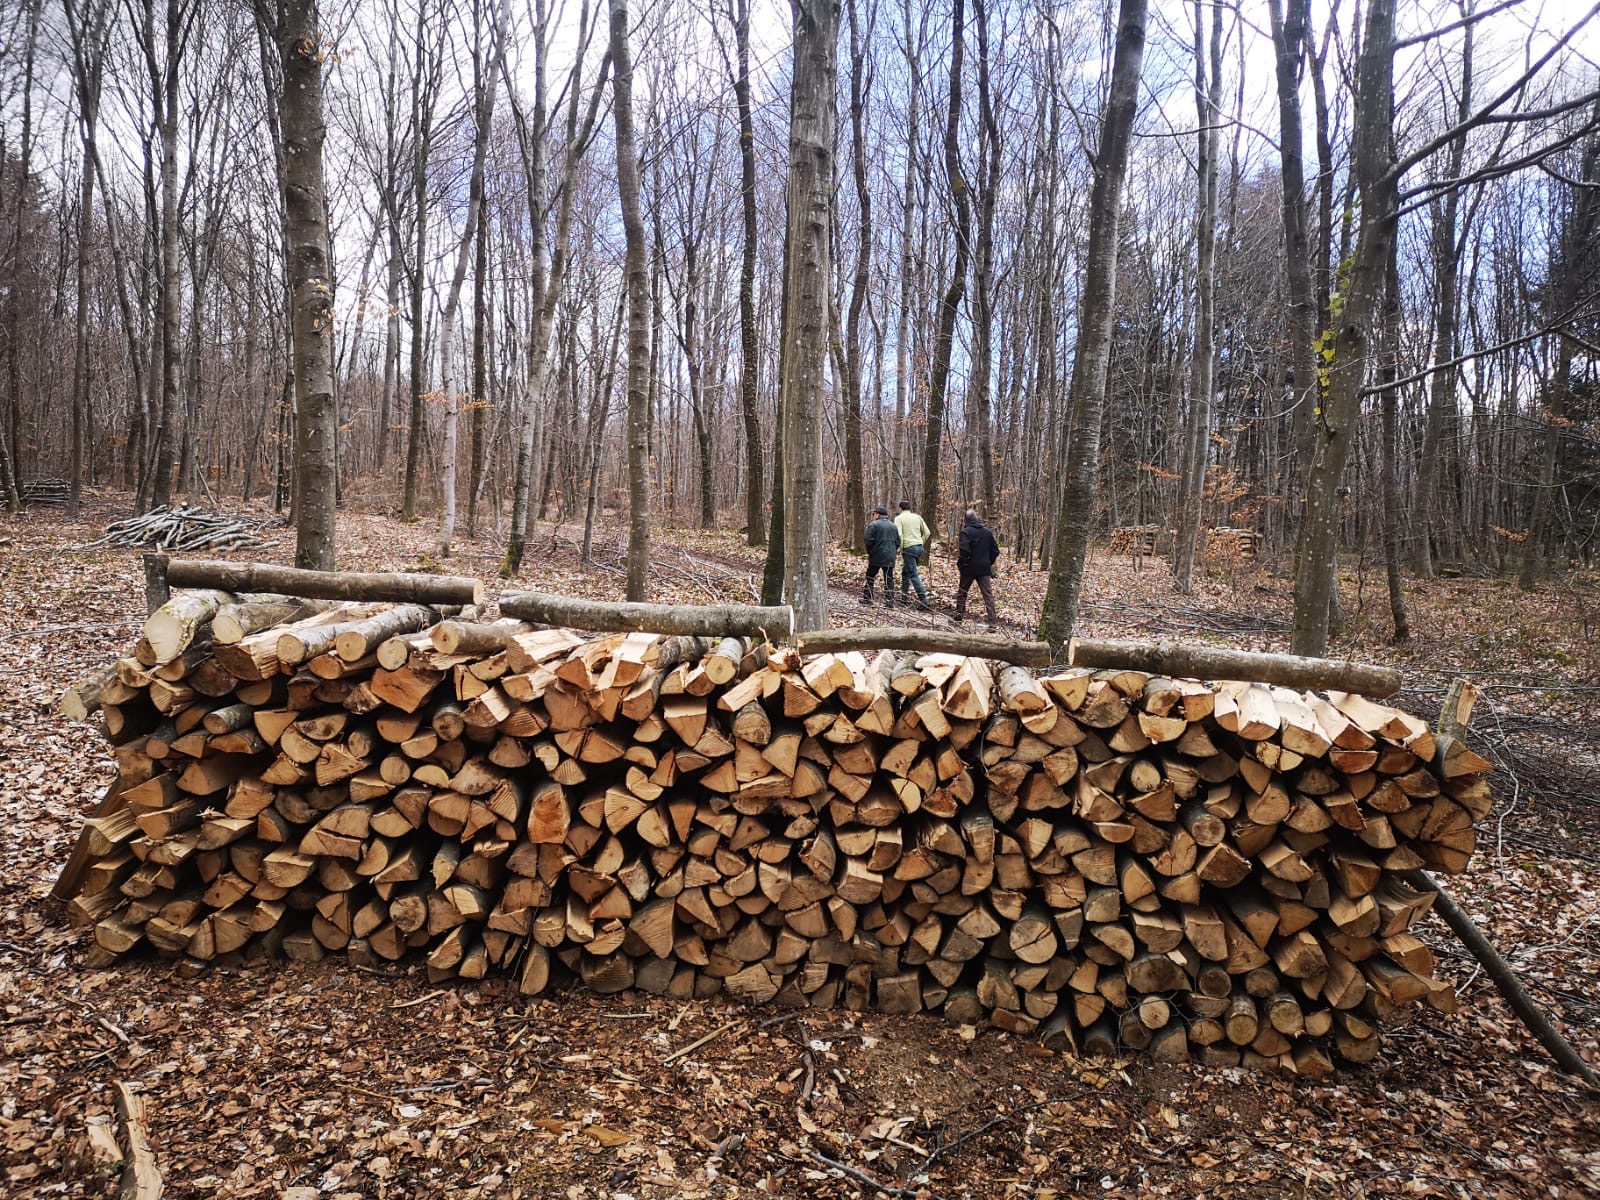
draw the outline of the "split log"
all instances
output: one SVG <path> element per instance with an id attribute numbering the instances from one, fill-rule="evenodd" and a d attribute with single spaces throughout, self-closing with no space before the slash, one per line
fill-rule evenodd
<path id="1" fill-rule="evenodd" d="M 216 590 L 182 592 L 174 596 L 150 614 L 144 624 L 143 635 L 149 643 L 154 659 L 152 665 L 164 664 L 178 657 L 196 637 L 202 627 L 208 624 L 221 606 L 234 598 L 229 592 Z"/>
<path id="2" fill-rule="evenodd" d="M 129 1084 L 120 1081 L 116 1086 L 116 1111 L 126 1152 L 119 1190 L 119 1200 L 161 1200 L 164 1188 L 163 1179 L 149 1143 L 143 1098 L 135 1093 Z"/>

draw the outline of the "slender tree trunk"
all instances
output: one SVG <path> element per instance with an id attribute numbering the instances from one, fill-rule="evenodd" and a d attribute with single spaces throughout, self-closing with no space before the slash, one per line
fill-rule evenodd
<path id="1" fill-rule="evenodd" d="M 323 34 L 317 0 L 280 0 L 275 37 L 281 60 L 283 92 L 280 103 L 283 150 L 282 186 L 292 319 L 295 395 L 296 567 L 331 571 L 335 566 L 336 465 L 335 458 L 336 413 L 333 388 L 334 295 L 330 272 L 323 164 L 324 123 L 322 61 Z"/>
<path id="2" fill-rule="evenodd" d="M 756 199 L 755 139 L 750 81 L 750 0 L 733 0 L 737 63 L 734 85 L 739 121 L 741 211 L 743 234 L 740 281 L 740 322 L 741 364 L 739 385 L 745 440 L 746 468 L 746 543 L 754 547 L 766 543 L 766 530 L 762 510 L 765 493 L 763 485 L 763 439 L 760 426 L 758 404 L 759 357 L 755 290 L 758 234 Z"/>
<path id="3" fill-rule="evenodd" d="M 1212 2 L 1208 84 L 1207 52 L 1204 43 L 1203 1 L 1195 0 L 1195 98 L 1197 114 L 1197 200 L 1196 314 L 1191 372 L 1190 408 L 1183 462 L 1181 506 L 1175 550 L 1176 586 L 1185 595 L 1192 591 L 1196 550 L 1201 522 L 1214 390 L 1216 238 L 1218 199 L 1218 128 L 1221 118 L 1222 4 Z"/>
<path id="4" fill-rule="evenodd" d="M 975 449 L 979 499 L 991 520 L 997 518 L 991 392 L 993 361 L 995 238 L 996 213 L 1001 185 L 1002 136 L 996 116 L 990 73 L 988 6 L 985 0 L 974 0 L 978 37 L 979 102 L 983 132 L 979 144 L 978 223 L 973 260 L 974 289 L 973 320 L 973 361 L 968 397 L 971 419 L 976 427 Z"/>
<path id="5" fill-rule="evenodd" d="M 861 424 L 862 396 L 861 320 L 868 294 L 873 236 L 871 197 L 868 185 L 865 133 L 865 118 L 871 80 L 865 65 L 866 42 L 871 36 L 871 13 L 865 40 L 861 34 L 858 14 L 859 0 L 849 0 L 850 90 L 850 111 L 853 176 L 858 208 L 855 267 L 845 329 L 843 397 L 844 404 L 846 485 L 845 507 L 849 544 L 856 550 L 864 549 L 864 523 L 860 518 L 865 509 Z"/>
<path id="6" fill-rule="evenodd" d="M 1136 111 L 1146 31 L 1147 0 L 1121 0 L 1109 95 L 1102 120 L 1090 205 L 1088 246 L 1071 389 L 1072 442 L 1063 473 L 1060 508 L 1051 555 L 1050 573 L 1038 636 L 1059 649 L 1071 639 L 1081 590 L 1088 539 L 1093 520 L 1094 488 L 1106 394 L 1114 310 L 1121 200 Z"/>
<path id="7" fill-rule="evenodd" d="M 1456 404 L 1458 368 L 1439 366 L 1456 358 L 1459 266 L 1457 232 L 1461 188 L 1452 186 L 1435 204 L 1431 246 L 1435 278 L 1434 372 L 1432 376 L 1412 508 L 1416 525 L 1416 540 L 1413 562 L 1419 577 L 1432 578 L 1434 565 L 1433 547 L 1434 517 L 1439 505 L 1437 482 L 1445 423 Z M 1458 123 L 1466 121 L 1472 110 L 1474 25 L 1468 24 L 1463 31 L 1463 54 L 1457 107 L 1453 118 Z M 1464 130 L 1451 142 L 1444 179 L 1458 179 L 1462 174 L 1468 133 Z M 1463 4 L 1463 16 L 1470 15 L 1470 4 Z"/>
<path id="8" fill-rule="evenodd" d="M 402 276 L 403 252 L 399 222 L 396 214 L 390 222 L 386 298 L 386 326 L 383 371 L 377 434 L 376 466 L 380 474 L 386 466 L 391 442 L 399 374 L 400 340 L 400 293 Z"/>
<path id="9" fill-rule="evenodd" d="M 85 471 L 84 452 L 95 373 L 89 349 L 90 275 L 95 246 L 93 211 L 96 170 L 95 148 L 108 26 L 106 7 L 97 0 L 87 6 L 76 0 L 67 0 L 64 6 L 71 34 L 73 74 L 82 147 L 82 171 L 77 236 L 78 246 L 75 281 L 75 331 L 69 455 L 69 511 L 76 514 L 81 506 Z"/>
<path id="10" fill-rule="evenodd" d="M 1299 494 L 1301 473 L 1309 459 L 1309 439 L 1317 376 L 1313 347 L 1316 335 L 1317 307 L 1313 291 L 1304 172 L 1302 111 L 1299 96 L 1300 67 L 1308 25 L 1309 0 L 1287 0 L 1286 11 L 1279 0 L 1269 0 L 1268 8 L 1275 51 L 1279 119 L 1285 266 L 1289 298 L 1289 334 L 1293 380 L 1293 451 L 1301 467 L 1289 474 L 1291 500 Z"/>
<path id="11" fill-rule="evenodd" d="M 825 378 L 833 269 L 831 225 L 834 178 L 836 55 L 840 12 L 837 0 L 791 0 L 794 36 L 794 66 L 791 107 L 782 361 L 785 591 L 801 629 L 825 629 L 827 618 L 825 475 L 821 458 L 826 406 Z"/>
<path id="12" fill-rule="evenodd" d="M 410 331 L 409 376 L 410 414 L 403 487 L 401 519 L 409 523 L 417 518 L 421 460 L 426 437 L 426 326 L 424 309 L 427 287 L 428 167 L 434 129 L 433 112 L 436 93 L 435 64 L 428 56 L 438 33 L 427 26 L 427 5 L 419 5 L 417 9 L 416 42 L 412 83 L 412 203 L 414 208 L 413 255 L 410 265 Z"/>
<path id="13" fill-rule="evenodd" d="M 1600 225 L 1600 137 L 1591 136 L 1584 146 L 1578 176 L 1552 258 L 1549 274 L 1554 281 L 1547 319 L 1567 320 L 1577 304 L 1586 278 L 1580 264 L 1595 253 L 1594 241 Z M 1517 584 L 1526 591 L 1535 588 L 1558 477 L 1562 428 L 1568 425 L 1575 345 L 1572 339 L 1557 333 L 1556 362 L 1543 402 L 1545 427 L 1539 478 L 1535 489 L 1528 532 L 1523 544 Z"/>
<path id="14" fill-rule="evenodd" d="M 899 295 L 896 344 L 896 403 L 890 479 L 895 491 L 900 492 L 907 455 L 909 415 L 913 400 L 912 377 L 915 369 L 912 351 L 913 325 L 913 287 L 916 274 L 914 247 L 917 178 L 916 165 L 919 135 L 921 82 L 919 61 L 922 29 L 913 32 L 913 0 L 903 0 L 904 44 L 908 77 L 906 157 L 901 206 Z M 921 8 L 921 19 L 924 29 L 928 18 L 928 8 Z M 937 538 L 939 531 L 933 528 L 932 533 Z"/>
<path id="15" fill-rule="evenodd" d="M 489 405 L 487 366 L 489 314 L 489 276 L 488 235 L 491 221 L 481 212 L 476 231 L 473 288 L 472 373 L 470 387 L 471 415 L 470 419 L 469 482 L 466 535 L 470 540 L 477 537 L 477 513 L 484 480 L 485 442 Z"/>
<path id="16" fill-rule="evenodd" d="M 1391 244 L 1385 291 L 1385 317 L 1382 335 L 1382 389 L 1381 400 L 1382 441 L 1381 451 L 1382 529 L 1387 590 L 1393 627 L 1393 642 L 1403 643 L 1409 640 L 1410 633 L 1400 572 L 1400 540 L 1399 535 L 1400 501 L 1396 469 L 1398 457 L 1396 380 L 1398 376 L 1399 336 L 1402 318 L 1396 248 Z"/>
<path id="17" fill-rule="evenodd" d="M 1320 413 L 1313 427 L 1314 452 L 1307 478 L 1306 507 L 1297 545 L 1293 653 L 1320 657 L 1328 646 L 1330 598 L 1337 579 L 1332 570 L 1338 514 L 1337 491 L 1359 416 L 1361 392 L 1367 376 L 1374 317 L 1380 303 L 1397 217 L 1396 182 L 1392 173 L 1394 0 L 1370 0 L 1359 62 L 1352 168 L 1359 192 L 1360 220 L 1348 287 L 1342 289 L 1343 305 L 1329 348 L 1331 352 Z"/>
<path id="18" fill-rule="evenodd" d="M 646 237 L 642 211 L 638 152 L 635 144 L 632 99 L 633 71 L 628 35 L 629 15 L 627 0 L 610 0 L 610 35 L 618 188 L 625 233 L 625 274 L 628 314 L 627 365 L 627 429 L 630 508 L 626 600 L 640 603 L 648 598 L 651 522 L 649 412 L 650 329 L 650 295 Z"/>
<path id="19" fill-rule="evenodd" d="M 178 141 L 179 59 L 181 52 L 181 0 L 166 0 L 166 54 L 162 87 L 160 233 L 161 259 L 161 297 L 160 318 L 161 390 L 150 470 L 149 502 L 156 507 L 171 501 L 175 426 L 178 414 L 180 374 L 180 323 L 182 312 L 180 289 L 178 213 Z"/>
<path id="20" fill-rule="evenodd" d="M 970 256 L 971 193 L 963 173 L 959 152 L 965 17 L 964 0 L 954 0 L 952 14 L 952 42 L 950 54 L 950 80 L 944 141 L 945 166 L 956 216 L 954 258 L 949 285 L 942 297 L 933 352 L 924 447 L 921 512 L 930 528 L 938 528 L 940 453 L 956 324 L 966 288 L 966 277 Z"/>
<path id="21" fill-rule="evenodd" d="M 459 415 L 461 408 L 455 360 L 455 329 L 468 262 L 483 214 L 489 129 L 495 106 L 502 38 L 497 22 L 489 16 L 487 35 L 493 47 L 486 61 L 481 48 L 481 38 L 475 39 L 473 52 L 475 129 L 467 217 L 458 247 L 455 266 L 441 321 L 440 336 L 441 382 L 445 412 L 445 435 L 443 476 L 443 512 L 436 550 L 441 558 L 451 554 L 457 516 Z M 473 12 L 474 24 L 481 29 L 488 0 L 478 0 Z"/>

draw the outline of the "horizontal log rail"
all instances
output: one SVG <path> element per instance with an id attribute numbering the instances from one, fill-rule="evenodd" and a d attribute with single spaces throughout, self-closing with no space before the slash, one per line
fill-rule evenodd
<path id="1" fill-rule="evenodd" d="M 906 650 L 928 653 L 947 653 L 983 658 L 1029 667 L 1044 667 L 1050 665 L 1051 657 L 1049 645 L 1043 642 L 1019 642 L 1004 637 L 901 627 L 874 627 L 858 629 L 804 631 L 796 635 L 797 648 L 803 653 L 835 653 L 847 651 Z"/>
<path id="2" fill-rule="evenodd" d="M 793 610 L 790 606 L 700 605 L 673 605 L 597 602 L 541 592 L 521 592 L 500 597 L 499 610 L 506 616 L 535 623 L 604 632 L 642 632 L 713 637 L 742 636 L 779 642 L 788 640 L 794 628 Z"/>
<path id="3" fill-rule="evenodd" d="M 188 559 L 165 559 L 165 581 L 169 588 L 203 588 L 235 593 L 272 593 L 319 599 L 454 605 L 482 604 L 485 594 L 481 579 L 406 572 L 385 573 L 317 571 L 267 564 Z"/>
<path id="4" fill-rule="evenodd" d="M 1067 651 L 1070 665 L 1101 669 L 1135 670 L 1176 677 L 1257 682 L 1290 687 L 1345 691 L 1379 699 L 1395 695 L 1401 688 L 1400 672 L 1392 668 L 1356 662 L 1269 653 L 1251 652 L 1199 644 L 1166 641 L 1144 642 L 1073 638 Z"/>

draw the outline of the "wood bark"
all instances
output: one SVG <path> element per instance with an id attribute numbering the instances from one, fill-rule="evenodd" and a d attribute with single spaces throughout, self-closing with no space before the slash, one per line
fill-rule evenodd
<path id="1" fill-rule="evenodd" d="M 1360 227 L 1340 313 L 1333 327 L 1326 378 L 1312 434 L 1313 451 L 1306 483 L 1306 501 L 1296 549 L 1294 653 L 1314 657 L 1325 652 L 1329 634 L 1330 606 L 1337 578 L 1333 568 L 1336 547 L 1337 493 L 1354 434 L 1371 351 L 1373 321 L 1381 301 L 1391 245 L 1398 221 L 1396 183 L 1392 169 L 1394 20 L 1393 0 L 1377 0 L 1369 6 L 1359 62 L 1353 167 L 1360 198 Z"/>
<path id="2" fill-rule="evenodd" d="M 941 297 L 929 384 L 922 470 L 921 514 L 933 531 L 939 528 L 940 456 L 956 324 L 965 295 L 971 248 L 971 190 L 965 176 L 960 154 L 965 24 L 964 0 L 954 0 L 952 9 L 950 67 L 944 139 L 944 167 L 955 211 L 954 256 L 949 285 Z"/>
<path id="3" fill-rule="evenodd" d="M 1205 645 L 1168 642 L 1145 643 L 1082 638 L 1070 642 L 1067 659 L 1070 664 L 1101 669 L 1129 669 L 1169 675 L 1207 679 L 1238 679 L 1302 688 L 1331 688 L 1379 698 L 1395 695 L 1401 688 L 1401 673 L 1391 668 L 1340 660 L 1242 651 Z"/>
<path id="4" fill-rule="evenodd" d="M 280 103 L 283 143 L 282 184 L 292 318 L 295 395 L 295 471 L 296 567 L 311 570 L 331 570 L 335 562 L 337 482 L 336 461 L 337 415 L 333 383 L 334 283 L 331 269 L 323 167 L 323 41 L 320 8 L 316 0 L 281 0 L 274 38 L 281 60 L 283 91 Z"/>
<path id="5" fill-rule="evenodd" d="M 232 592 L 272 593 L 313 599 L 374 600 L 429 604 L 482 604 L 485 586 L 478 579 L 405 573 L 367 573 L 301 570 L 269 564 L 173 559 L 166 564 L 169 585 L 176 588 L 209 588 Z"/>
<path id="6" fill-rule="evenodd" d="M 1094 181 L 1090 204 L 1089 242 L 1071 387 L 1072 435 L 1070 454 L 1063 472 L 1060 506 L 1051 556 L 1050 573 L 1039 630 L 1040 639 L 1061 647 L 1071 638 L 1080 595 L 1089 534 L 1094 522 L 1095 483 L 1106 394 L 1115 299 L 1121 197 L 1136 113 L 1144 47 L 1147 10 L 1146 0 L 1121 0 L 1110 88 L 1094 165 Z"/>
<path id="7" fill-rule="evenodd" d="M 683 606 L 629 603 L 617 604 L 582 600 L 535 591 L 502 596 L 498 605 L 505 616 L 541 624 L 599 630 L 635 630 L 705 636 L 739 636 L 787 638 L 795 620 L 789 607 L 719 606 Z"/>
<path id="8" fill-rule="evenodd" d="M 1187 594 L 1192 590 L 1196 550 L 1202 521 L 1206 471 L 1210 448 L 1211 415 L 1215 381 L 1215 290 L 1218 201 L 1218 136 L 1221 120 L 1222 9 L 1213 3 L 1209 47 L 1207 53 L 1201 0 L 1195 0 L 1195 69 L 1197 210 L 1196 231 L 1196 312 L 1190 382 L 1190 401 L 1182 463 L 1181 497 L 1174 562 L 1178 591 Z"/>
<path id="9" fill-rule="evenodd" d="M 733 0 L 733 16 L 737 61 L 734 85 L 739 124 L 741 223 L 742 234 L 739 300 L 741 361 L 739 383 L 740 407 L 744 431 L 746 468 L 746 544 L 756 546 L 766 543 L 766 523 L 763 518 L 763 452 L 758 410 L 758 384 L 759 362 L 756 304 L 757 228 L 755 138 L 750 80 L 750 0 Z"/>
<path id="10" fill-rule="evenodd" d="M 801 626 L 824 629 L 827 623 L 825 475 L 823 459 L 823 434 L 827 401 L 826 372 L 832 273 L 831 215 L 835 168 L 835 121 L 834 102 L 839 11 L 837 0 L 821 0 L 806 4 L 791 0 L 794 37 L 794 75 L 792 83 L 781 375 L 783 435 L 784 590 Z"/>
<path id="11" fill-rule="evenodd" d="M 625 234 L 625 282 L 628 300 L 627 381 L 627 422 L 629 513 L 626 596 L 630 602 L 643 602 L 648 595 L 651 528 L 651 445 L 649 437 L 650 306 L 646 235 L 641 207 L 638 151 L 635 144 L 632 95 L 633 70 L 629 39 L 627 0 L 610 0 L 610 36 L 618 189 Z"/>

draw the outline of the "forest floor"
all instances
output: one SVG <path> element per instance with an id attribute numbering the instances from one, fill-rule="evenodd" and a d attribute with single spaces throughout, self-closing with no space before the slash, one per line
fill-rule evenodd
<path id="1" fill-rule="evenodd" d="M 46 897 L 87 813 L 111 776 L 111 758 L 93 728 L 56 717 L 53 701 L 76 677 L 131 648 L 145 613 L 138 551 L 79 549 L 127 511 L 127 497 L 103 494 L 74 522 L 49 509 L 0 519 L 0 1097 L 0 1196 L 113 1196 L 118 1178 L 88 1152 L 87 1127 L 108 1121 L 119 1080 L 142 1091 L 155 1155 L 171 1198 L 562 1197 L 973 1197 L 1591 1197 L 1600 1195 L 1600 1097 L 1558 1072 L 1439 921 L 1422 928 L 1460 992 L 1459 1012 L 1407 1011 L 1388 1029 L 1378 1062 L 1317 1082 L 1252 1072 L 1059 1057 L 1030 1040 L 919 1018 L 668 1002 L 649 995 L 524 997 L 501 981 L 431 987 L 421 965 L 359 970 L 344 960 L 218 966 L 194 978 L 157 959 L 87 968 L 88 931 L 70 927 Z M 1468 673 L 1482 688 L 1470 742 L 1496 762 L 1499 803 L 1468 874 L 1449 883 L 1591 1063 L 1600 1051 L 1600 578 L 1572 573 L 1529 595 L 1495 579 L 1409 580 L 1413 644 L 1389 646 L 1381 567 L 1350 564 L 1342 586 L 1353 629 L 1337 653 L 1400 666 L 1408 683 L 1398 703 L 1431 720 L 1452 676 Z M 1092 555 L 1079 629 L 1100 636 L 1201 638 L 1250 649 L 1286 649 L 1291 582 L 1270 567 L 1207 571 L 1191 596 L 1174 593 L 1164 563 Z M 654 555 L 654 600 L 752 601 L 762 559 L 733 533 L 661 530 Z M 580 527 L 545 524 L 520 585 L 617 600 L 625 529 L 610 523 L 597 535 L 594 569 L 579 568 Z M 350 513 L 340 519 L 340 565 L 373 571 L 425 564 L 435 529 Z M 1002 558 L 996 583 L 1004 631 L 1031 636 L 1046 578 Z M 861 561 L 837 549 L 830 556 L 835 625 L 886 624 L 887 613 L 859 605 Z M 954 563 L 935 554 L 932 615 L 895 609 L 894 623 L 948 624 Z M 500 548 L 489 540 L 460 542 L 448 569 L 493 580 Z M 290 561 L 293 531 L 268 527 L 275 545 L 250 557 Z"/>

